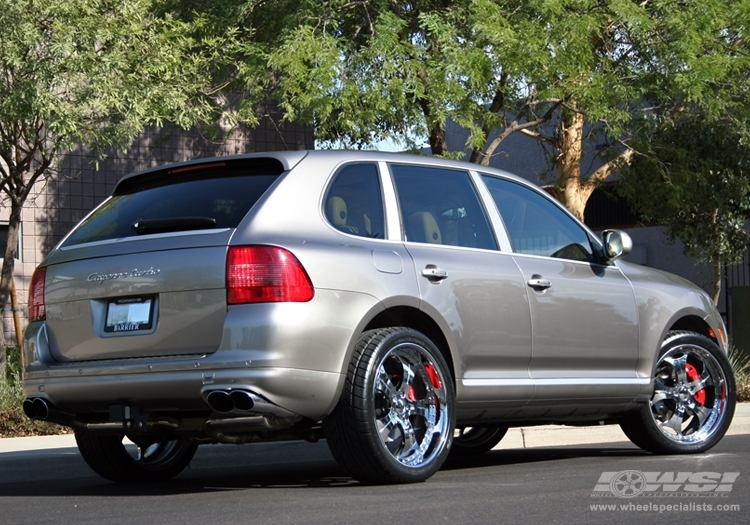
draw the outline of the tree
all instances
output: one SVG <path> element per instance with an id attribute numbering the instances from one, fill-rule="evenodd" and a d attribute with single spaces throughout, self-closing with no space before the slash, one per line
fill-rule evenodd
<path id="1" fill-rule="evenodd" d="M 676 27 L 683 27 L 685 17 L 691 22 L 687 25 L 701 33 L 674 34 L 674 43 L 659 43 L 660 59 L 648 73 L 653 79 L 643 99 L 653 110 L 634 121 L 634 147 L 639 153 L 631 168 L 625 171 L 621 188 L 644 220 L 664 224 L 669 240 L 682 240 L 685 254 L 711 264 L 713 281 L 711 295 L 716 306 L 721 290 L 721 266 L 740 262 L 750 243 L 750 237 L 744 227 L 750 206 L 750 40 L 750 1 L 702 2 L 676 17 Z"/>
<path id="2" fill-rule="evenodd" d="M 745 228 L 745 221 L 750 211 L 750 127 L 732 118 L 713 120 L 699 113 L 668 120 L 651 132 L 640 148 L 642 153 L 629 170 L 620 187 L 634 205 L 644 220 L 663 224 L 671 243 L 678 239 L 683 242 L 685 254 L 711 264 L 713 281 L 711 295 L 714 305 L 718 304 L 721 288 L 721 269 L 724 264 L 740 263 L 750 243 L 750 235 Z"/>
<path id="3" fill-rule="evenodd" d="M 0 8 L 0 171 L 0 190 L 10 207 L 9 226 L 0 282 L 0 305 L 7 305 L 13 272 L 22 209 L 35 183 L 54 174 L 57 161 L 65 150 L 75 144 L 90 148 L 102 155 L 107 146 L 125 146 L 148 125 L 161 125 L 169 120 L 184 128 L 211 118 L 214 110 L 211 89 L 214 70 L 222 64 L 221 44 L 231 39 L 232 33 L 211 37 L 205 30 L 207 19 L 195 14 L 188 22 L 176 19 L 156 0 L 2 0 Z M 4 339 L 0 347 L 0 366 L 5 361 Z"/>
<path id="4" fill-rule="evenodd" d="M 666 100 L 664 89 L 676 89 L 668 96 L 685 101 L 701 97 L 704 85 L 722 78 L 721 36 L 726 27 L 747 18 L 747 0 L 688 2 L 673 0 L 352 0 L 305 1 L 272 0 L 252 4 L 246 12 L 248 22 L 273 17 L 272 30 L 255 33 L 265 48 L 273 74 L 268 76 L 269 87 L 286 112 L 286 118 L 314 124 L 319 140 L 360 148 L 385 138 L 397 139 L 407 148 L 416 148 L 426 137 L 433 155 L 462 156 L 468 151 L 469 160 L 487 166 L 502 141 L 513 133 L 523 133 L 549 148 L 560 200 L 582 219 L 587 199 L 595 187 L 629 163 L 635 154 L 628 141 L 632 116 L 654 109 L 643 103 L 649 97 Z M 606 142 L 597 168 L 588 170 L 582 167 L 587 136 Z M 446 123 L 450 120 L 470 131 L 466 144 L 447 144 Z M 663 79 L 676 76 L 668 87 Z"/>

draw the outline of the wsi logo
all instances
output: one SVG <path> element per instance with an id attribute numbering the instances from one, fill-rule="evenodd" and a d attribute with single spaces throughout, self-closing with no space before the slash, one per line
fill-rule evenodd
<path id="1" fill-rule="evenodd" d="M 643 497 L 671 497 L 708 496 L 715 497 L 724 496 L 732 490 L 733 484 L 741 473 L 737 472 L 643 472 L 635 470 L 627 470 L 616 472 L 603 472 L 593 490 L 592 497 L 611 497 L 630 498 L 638 496 Z"/>

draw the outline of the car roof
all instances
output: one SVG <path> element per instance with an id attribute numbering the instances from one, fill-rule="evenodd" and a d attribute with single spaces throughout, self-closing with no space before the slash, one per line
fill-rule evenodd
<path id="1" fill-rule="evenodd" d="M 321 160 L 328 160 L 333 164 L 338 164 L 348 161 L 380 161 L 392 163 L 411 163 L 466 170 L 473 170 L 491 174 L 500 175 L 527 185 L 531 185 L 528 180 L 503 170 L 466 162 L 410 153 L 390 152 L 383 152 L 375 150 L 291 150 L 283 151 L 262 152 L 198 158 L 182 162 L 156 166 L 126 175 L 118 183 L 137 177 L 167 170 L 220 161 L 248 160 L 256 158 L 269 158 L 277 160 L 283 167 L 284 171 L 289 171 L 306 158 Z"/>

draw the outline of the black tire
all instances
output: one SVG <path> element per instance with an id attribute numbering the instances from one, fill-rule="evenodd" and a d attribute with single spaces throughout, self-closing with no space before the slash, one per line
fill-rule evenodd
<path id="1" fill-rule="evenodd" d="M 443 464 L 450 450 L 455 424 L 455 398 L 453 381 L 445 360 L 435 345 L 421 333 L 408 328 L 397 327 L 368 331 L 360 337 L 350 364 L 341 399 L 331 415 L 326 419 L 324 427 L 329 447 L 339 464 L 355 479 L 370 484 L 408 483 L 424 481 L 434 474 Z"/>
<path id="2" fill-rule="evenodd" d="M 137 455 L 133 457 L 123 443 L 123 436 L 109 435 L 101 435 L 84 430 L 75 430 L 75 437 L 80 453 L 90 468 L 103 477 L 114 482 L 129 483 L 162 482 L 171 479 L 187 467 L 199 446 L 183 438 L 176 438 L 171 440 L 142 442 L 138 445 Z"/>
<path id="3" fill-rule="evenodd" d="M 508 427 L 502 426 L 490 426 L 488 427 L 458 427 L 454 433 L 453 443 L 450 453 L 450 457 L 461 457 L 481 455 L 493 449 L 503 438 L 508 431 Z"/>
<path id="4" fill-rule="evenodd" d="M 657 454 L 680 454 L 699 453 L 710 449 L 720 441 L 729 427 L 735 410 L 736 398 L 735 382 L 728 359 L 715 342 L 705 336 L 692 332 L 675 331 L 669 332 L 662 346 L 654 371 L 655 391 L 649 403 L 622 418 L 620 425 L 626 435 L 636 446 Z"/>

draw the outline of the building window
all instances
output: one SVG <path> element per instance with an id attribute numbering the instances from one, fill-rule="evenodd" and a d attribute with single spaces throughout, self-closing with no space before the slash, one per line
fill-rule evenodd
<path id="1" fill-rule="evenodd" d="M 0 222 L 0 260 L 2 260 L 4 256 L 6 247 L 9 225 L 7 222 Z M 16 261 L 21 261 L 22 257 L 22 227 L 20 227 L 19 231 L 16 254 Z"/>

